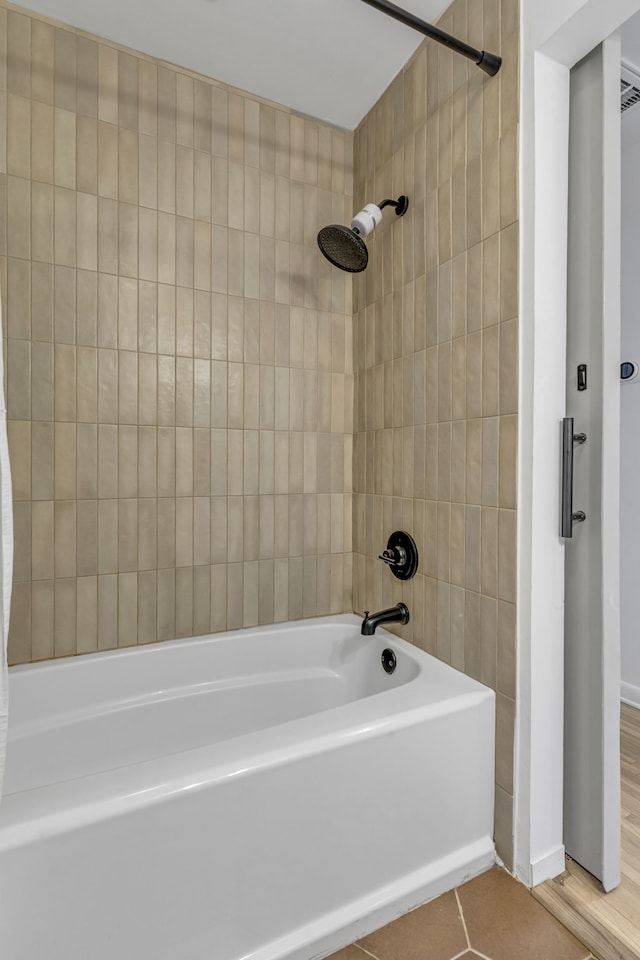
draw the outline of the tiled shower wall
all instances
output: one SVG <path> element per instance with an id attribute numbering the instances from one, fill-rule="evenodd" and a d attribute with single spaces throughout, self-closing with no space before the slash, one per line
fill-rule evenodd
<path id="1" fill-rule="evenodd" d="M 355 207 L 407 193 L 411 203 L 405 217 L 397 220 L 389 209 L 370 243 L 370 265 L 354 284 L 355 431 L 354 444 L 354 609 L 376 609 L 403 598 L 411 610 L 411 622 L 401 633 L 440 658 L 492 687 L 497 692 L 496 837 L 499 852 L 509 864 L 511 856 L 515 692 L 516 474 L 518 334 L 517 126 L 518 122 L 518 0 L 455 0 L 439 25 L 477 47 L 501 53 L 505 61 L 498 76 L 490 80 L 472 64 L 426 41 L 357 129 L 354 145 Z M 412 531 L 420 551 L 420 565 L 417 577 L 404 587 L 377 558 L 393 529 Z"/>
<path id="2" fill-rule="evenodd" d="M 9 433 L 15 504 L 15 572 L 9 645 L 13 663 L 351 609 L 351 465 L 353 395 L 351 281 L 322 260 L 314 244 L 318 224 L 348 218 L 352 205 L 352 136 L 218 84 L 0 4 L 0 279 L 3 294 Z"/>

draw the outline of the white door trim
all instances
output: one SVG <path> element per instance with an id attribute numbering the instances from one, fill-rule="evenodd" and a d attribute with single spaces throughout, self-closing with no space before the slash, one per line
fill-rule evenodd
<path id="1" fill-rule="evenodd" d="M 564 870 L 562 815 L 564 611 L 564 549 L 558 534 L 559 423 L 565 412 L 566 307 L 569 93 L 569 69 L 640 9 L 640 0 L 523 0 L 521 4 L 520 183 L 520 355 L 518 518 L 518 675 L 515 753 L 514 868 L 517 876 L 530 887 Z"/>

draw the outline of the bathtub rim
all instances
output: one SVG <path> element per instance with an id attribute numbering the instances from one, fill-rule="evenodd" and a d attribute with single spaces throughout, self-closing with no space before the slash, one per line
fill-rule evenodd
<path id="1" fill-rule="evenodd" d="M 418 673 L 404 684 L 357 700 L 213 744 L 116 767 L 101 772 L 4 795 L 0 807 L 0 852 L 139 809 L 150 804 L 163 803 L 182 792 L 204 789 L 232 777 L 248 776 L 262 769 L 286 765 L 307 757 L 348 746 L 353 740 L 375 738 L 441 716 L 471 708 L 489 700 L 492 704 L 495 724 L 495 692 L 399 637 L 381 628 L 378 638 L 384 636 L 384 643 L 418 662 Z M 419 661 L 424 657 L 436 664 L 439 670 L 456 676 L 456 685 L 465 689 L 431 702 L 424 702 L 425 671 Z M 184 643 L 202 644 L 235 636 L 237 630 L 224 633 L 169 641 L 147 646 L 103 652 L 105 657 L 141 656 L 153 647 L 179 649 Z M 350 614 L 255 628 L 263 635 L 310 625 L 318 627 L 329 624 L 352 626 L 361 623 L 357 616 Z M 37 669 L 73 667 L 80 657 L 19 666 L 22 674 Z"/>
<path id="2" fill-rule="evenodd" d="M 352 626 L 361 624 L 362 618 L 353 613 L 340 613 L 258 625 L 165 640 L 155 640 L 147 643 L 133 644 L 105 650 L 99 650 L 72 654 L 65 656 L 10 665 L 8 669 L 10 676 L 21 676 L 36 671 L 56 671 L 72 663 L 84 665 L 123 658 L 135 658 L 164 651 L 178 650 L 186 644 L 196 646 L 222 642 L 231 638 L 236 642 L 241 635 L 256 635 L 263 636 L 303 628 L 317 629 L 329 623 L 339 626 Z M 379 628 L 378 635 L 383 632 L 396 640 L 404 639 L 383 628 Z M 405 641 L 411 650 L 425 651 L 413 644 Z"/>

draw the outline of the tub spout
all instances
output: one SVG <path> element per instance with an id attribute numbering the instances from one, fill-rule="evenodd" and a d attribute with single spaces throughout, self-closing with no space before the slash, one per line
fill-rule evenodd
<path id="1" fill-rule="evenodd" d="M 399 603 L 394 606 L 371 614 L 366 610 L 361 629 L 361 634 L 370 636 L 374 634 L 378 626 L 396 622 L 404 624 L 409 623 L 410 615 L 408 607 L 403 603 Z"/>

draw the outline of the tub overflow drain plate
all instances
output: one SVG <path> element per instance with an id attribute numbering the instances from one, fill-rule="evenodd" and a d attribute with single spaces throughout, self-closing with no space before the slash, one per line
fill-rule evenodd
<path id="1" fill-rule="evenodd" d="M 383 668 L 388 674 L 392 674 L 395 670 L 397 665 L 396 654 L 389 648 L 385 648 L 381 655 L 381 663 Z"/>

